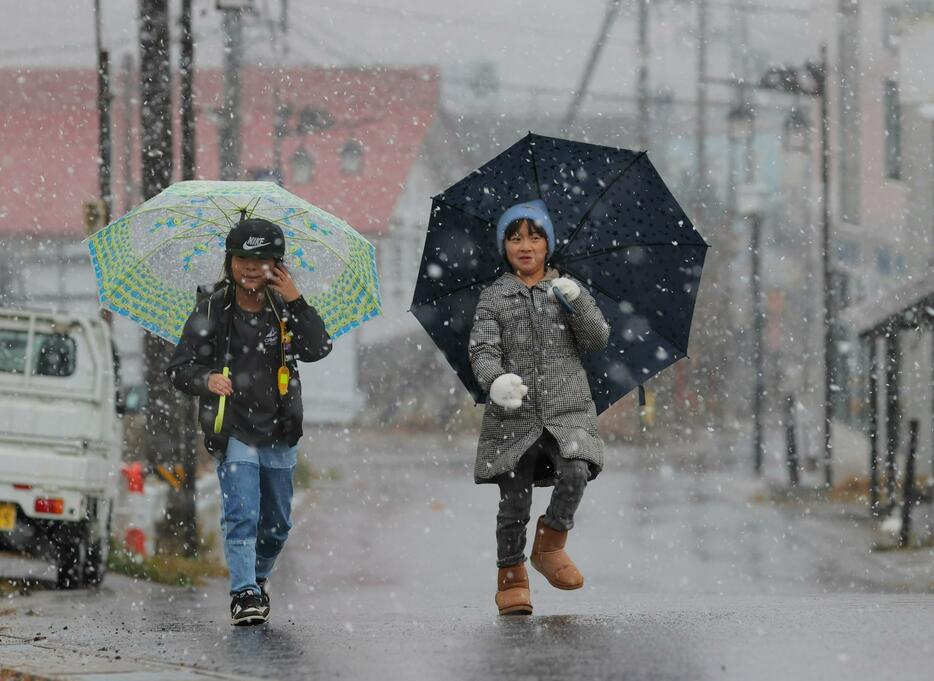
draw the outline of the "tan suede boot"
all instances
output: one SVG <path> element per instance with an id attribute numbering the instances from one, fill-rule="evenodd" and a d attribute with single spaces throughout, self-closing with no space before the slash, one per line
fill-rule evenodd
<path id="1" fill-rule="evenodd" d="M 584 578 L 564 549 L 568 533 L 555 530 L 544 523 L 544 515 L 538 519 L 533 547 L 530 558 L 533 567 L 543 575 L 553 587 L 564 590 L 572 590 L 581 588 L 584 582 Z"/>
<path id="2" fill-rule="evenodd" d="M 527 571 L 523 562 L 516 565 L 499 568 L 498 573 L 498 587 L 495 599 L 500 615 L 532 615 L 532 608 Z"/>

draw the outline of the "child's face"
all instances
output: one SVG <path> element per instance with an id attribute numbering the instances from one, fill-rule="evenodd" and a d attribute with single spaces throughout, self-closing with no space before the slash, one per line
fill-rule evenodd
<path id="1" fill-rule="evenodd" d="M 544 270 L 548 249 L 547 238 L 535 230 L 530 230 L 528 221 L 524 220 L 518 230 L 509 238 L 505 239 L 505 249 L 507 260 L 516 272 L 525 276 L 532 276 Z"/>
<path id="2" fill-rule="evenodd" d="M 276 265 L 273 258 L 254 258 L 234 255 L 231 260 L 231 270 L 235 284 L 251 292 L 256 293 L 264 291 L 268 280 L 268 272 Z"/>

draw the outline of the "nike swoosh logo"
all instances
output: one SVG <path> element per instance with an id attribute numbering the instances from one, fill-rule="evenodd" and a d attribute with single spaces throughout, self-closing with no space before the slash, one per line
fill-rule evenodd
<path id="1" fill-rule="evenodd" d="M 246 243 L 242 246 L 244 250 L 254 250 L 261 247 L 269 245 L 266 241 L 262 241 L 258 243 Z"/>

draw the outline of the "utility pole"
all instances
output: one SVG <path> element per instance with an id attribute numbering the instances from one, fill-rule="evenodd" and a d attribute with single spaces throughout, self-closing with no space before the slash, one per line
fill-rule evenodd
<path id="1" fill-rule="evenodd" d="M 181 108 L 181 176 L 182 180 L 193 180 L 195 176 L 196 159 L 194 101 L 193 87 L 194 73 L 194 43 L 192 29 L 192 0 L 182 0 L 182 10 L 180 20 L 181 35 L 180 56 L 180 86 Z"/>
<path id="2" fill-rule="evenodd" d="M 141 180 L 142 198 L 146 200 L 156 195 L 170 184 L 173 164 L 172 151 L 172 126 L 170 54 L 168 14 L 168 0 L 140 0 L 140 71 L 142 176 Z"/>
<path id="3" fill-rule="evenodd" d="M 621 0 L 609 0 L 598 36 L 593 46 L 580 82 L 575 92 L 564 121 L 564 128 L 568 133 L 575 120 L 582 102 L 588 89 L 597 65 L 600 55 L 609 35 L 611 28 L 620 8 Z"/>
<path id="4" fill-rule="evenodd" d="M 121 103 L 122 101 L 123 155 L 122 153 L 123 169 L 123 213 L 129 212 L 134 204 L 132 151 L 133 120 L 131 87 L 133 68 L 133 60 L 131 54 L 127 53 L 123 55 L 122 63 L 123 81 Z"/>
<path id="5" fill-rule="evenodd" d="M 820 64 L 811 74 L 815 74 L 821 105 L 821 142 L 822 230 L 822 274 L 823 278 L 824 336 L 825 397 L 824 404 L 824 456 L 825 484 L 829 489 L 833 485 L 832 463 L 832 434 L 835 357 L 834 338 L 836 304 L 833 275 L 831 269 L 830 175 L 830 128 L 827 45 L 823 43 L 820 48 Z"/>
<path id="6" fill-rule="evenodd" d="M 697 184 L 695 214 L 696 218 L 703 224 L 706 216 L 704 207 L 706 191 L 707 175 L 706 155 L 707 77 L 707 23 L 708 19 L 707 0 L 698 0 L 698 38 L 696 98 L 697 102 L 696 143 L 696 167 L 695 171 Z"/>
<path id="7" fill-rule="evenodd" d="M 836 299 L 835 284 L 832 268 L 830 198 L 830 152 L 829 69 L 826 44 L 821 44 L 819 62 L 808 61 L 802 68 L 788 67 L 776 67 L 769 70 L 759 83 L 760 88 L 820 99 L 821 250 L 823 326 L 824 397 L 822 408 L 824 425 L 823 437 L 825 485 L 829 488 L 833 485 L 832 458 L 833 395 L 835 387 L 835 359 L 834 332 L 836 324 Z"/>
<path id="8" fill-rule="evenodd" d="M 109 63 L 109 52 L 102 47 L 102 33 L 100 0 L 95 0 L 94 4 L 95 22 L 95 37 L 97 57 L 97 79 L 98 91 L 97 104 L 99 116 L 98 161 L 98 171 L 99 193 L 104 212 L 102 224 L 107 225 L 110 221 L 112 210 L 112 193 L 111 186 L 112 174 L 111 101 Z"/>
<path id="9" fill-rule="evenodd" d="M 171 485 L 167 500 L 167 514 L 173 521 L 169 526 L 174 528 L 174 544 L 187 556 L 195 556 L 198 547 L 196 489 L 198 421 L 194 400 L 176 393 L 175 398 L 179 404 L 180 429 L 177 464 L 163 469 Z M 180 23 L 180 88 L 181 180 L 194 180 L 196 161 L 194 99 L 193 87 L 194 71 L 194 48 L 191 0 L 182 0 Z"/>
<path id="10" fill-rule="evenodd" d="M 283 40 L 283 54 L 288 55 L 288 44 L 286 38 L 288 31 L 288 0 L 280 0 L 280 30 Z"/>
<path id="11" fill-rule="evenodd" d="M 762 475 L 764 460 L 764 398 L 766 388 L 764 378 L 764 315 L 762 293 L 762 202 L 757 195 L 754 210 L 749 215 L 751 263 L 750 267 L 754 341 L 753 362 L 753 436 L 754 470 L 757 475 Z M 735 89 L 738 105 L 749 120 L 748 133 L 744 135 L 744 183 L 751 188 L 755 187 L 757 171 L 755 153 L 755 111 L 749 100 L 749 91 L 746 84 L 749 76 L 749 63 L 747 50 L 741 50 L 740 81 Z M 749 29 L 748 12 L 742 12 L 740 19 L 740 45 L 748 45 Z"/>
<path id="12" fill-rule="evenodd" d="M 639 55 L 638 92 L 638 131 L 639 137 L 638 144 L 640 150 L 647 150 L 649 143 L 648 137 L 649 117 L 649 75 L 648 71 L 649 51 L 649 0 L 638 0 L 639 5 L 638 9 Z"/>
<path id="13" fill-rule="evenodd" d="M 240 74 L 242 51 L 242 20 L 243 10 L 242 3 L 231 3 L 227 5 L 220 5 L 224 13 L 223 21 L 224 39 L 224 98 L 220 131 L 220 180 L 237 180 L 240 174 L 240 151 L 241 147 L 240 128 Z"/>
<path id="14" fill-rule="evenodd" d="M 168 0 L 140 0 L 140 90 L 142 194 L 144 199 L 152 198 L 170 184 L 173 164 L 170 53 Z M 148 396 L 146 453 L 149 463 L 161 472 L 171 470 L 178 474 L 174 479 L 183 478 L 181 445 L 183 441 L 189 402 L 180 398 L 165 376 L 164 369 L 171 354 L 171 346 L 155 334 L 146 333 L 144 340 L 145 374 Z M 197 548 L 190 538 L 194 530 L 179 511 L 178 499 L 171 493 L 164 520 L 158 525 L 159 543 L 163 551 L 170 547 L 190 555 Z"/>
<path id="15" fill-rule="evenodd" d="M 764 351 L 763 346 L 764 320 L 761 279 L 761 242 L 762 220 L 761 212 L 757 210 L 749 216 L 751 232 L 750 240 L 751 258 L 751 294 L 753 298 L 754 370 L 753 410 L 754 416 L 753 440 L 754 450 L 754 471 L 761 476 L 764 457 L 763 421 L 763 399 L 765 390 L 764 379 Z"/>
<path id="16" fill-rule="evenodd" d="M 281 97 L 280 88 L 284 58 L 288 55 L 288 46 L 286 38 L 288 26 L 288 9 L 287 0 L 281 0 L 280 14 L 277 28 L 271 18 L 269 22 L 270 34 L 276 59 L 275 64 L 276 68 L 272 86 L 272 93 L 274 106 L 273 153 L 273 167 L 277 181 L 280 185 L 284 185 L 284 170 L 282 160 L 282 139 L 287 131 L 287 124 L 290 113 L 289 105 L 283 104 Z"/>

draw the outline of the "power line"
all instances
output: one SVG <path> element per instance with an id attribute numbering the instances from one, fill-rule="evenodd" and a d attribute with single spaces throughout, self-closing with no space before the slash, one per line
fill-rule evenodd
<path id="1" fill-rule="evenodd" d="M 719 7 L 727 7 L 736 11 L 742 11 L 751 13 L 780 14 L 807 16 L 810 14 L 810 10 L 804 7 L 782 7 L 775 5 L 769 5 L 745 2 L 741 3 L 730 2 L 728 1 L 716 0 L 716 1 L 707 2 L 708 6 Z"/>
<path id="2" fill-rule="evenodd" d="M 558 86 L 532 85 L 527 83 L 500 81 L 499 84 L 502 89 L 514 92 L 520 92 L 524 95 L 558 95 L 566 97 L 576 96 L 578 91 Z M 345 62 L 343 66 L 353 68 L 378 68 L 383 65 L 375 62 L 368 64 L 348 55 L 348 53 L 337 48 L 324 46 L 322 39 L 290 25 L 290 30 L 309 41 L 319 44 L 323 50 L 327 51 Z M 640 96 L 589 90 L 582 95 L 584 100 L 624 103 L 637 103 Z M 677 98 L 665 95 L 652 95 L 647 100 L 654 105 L 692 107 L 698 106 L 696 100 Z M 468 78 L 441 76 L 441 83 L 468 86 L 476 85 L 476 81 Z M 707 101 L 708 106 L 726 108 L 732 107 L 732 102 L 726 100 L 718 101 Z"/>
<path id="3" fill-rule="evenodd" d="M 336 47 L 328 41 L 318 35 L 314 35 L 290 24 L 290 30 L 300 37 L 316 45 L 322 51 L 334 57 L 336 57 L 347 65 L 354 66 L 361 66 L 362 64 L 359 60 L 340 48 Z M 294 42 L 292 46 L 294 49 Z"/>
<path id="4" fill-rule="evenodd" d="M 609 35 L 620 7 L 620 0 L 610 0 L 605 9 L 604 17 L 601 25 L 599 34 L 594 42 L 578 87 L 572 94 L 572 99 L 565 117 L 564 125 L 565 129 L 569 129 L 573 123 L 581 103 L 586 94 L 593 76 L 603 48 L 608 41 Z"/>

